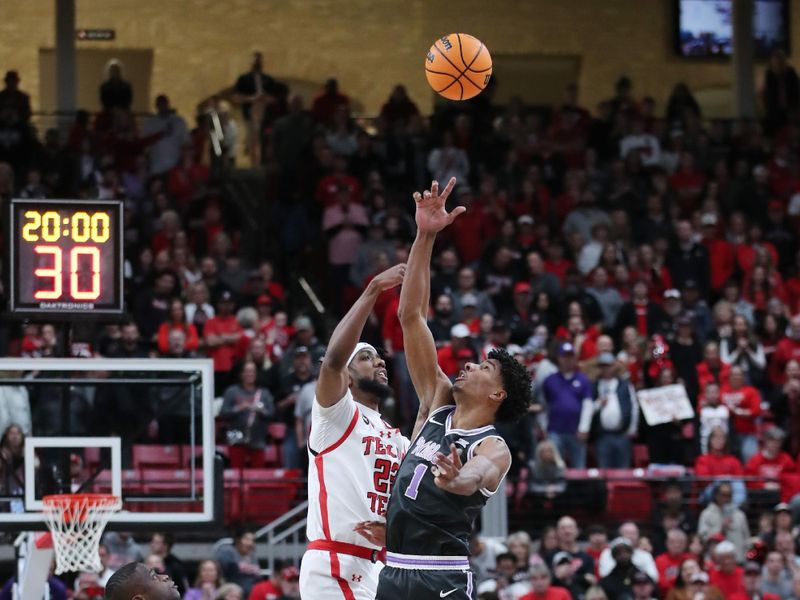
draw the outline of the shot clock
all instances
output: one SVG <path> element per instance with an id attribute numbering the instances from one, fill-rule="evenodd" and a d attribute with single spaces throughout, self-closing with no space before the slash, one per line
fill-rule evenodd
<path id="1" fill-rule="evenodd" d="M 97 314 L 121 314 L 123 310 L 122 265 L 122 205 L 120 201 L 13 199 L 10 206 L 9 232 L 10 264 L 9 275 L 10 309 L 11 313 L 22 313 L 56 315 Z"/>

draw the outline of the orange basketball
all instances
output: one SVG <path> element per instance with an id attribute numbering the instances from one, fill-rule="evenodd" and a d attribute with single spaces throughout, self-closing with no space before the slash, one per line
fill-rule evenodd
<path id="1" fill-rule="evenodd" d="M 428 82 L 435 92 L 450 100 L 464 100 L 474 97 L 484 89 L 490 80 L 492 72 L 492 61 L 489 51 L 481 41 L 470 35 L 463 33 L 454 33 L 442 37 L 434 42 L 427 55 L 425 65 Z"/>

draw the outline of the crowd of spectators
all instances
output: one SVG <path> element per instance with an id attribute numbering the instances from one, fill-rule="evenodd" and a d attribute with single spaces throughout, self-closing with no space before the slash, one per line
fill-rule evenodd
<path id="1" fill-rule="evenodd" d="M 691 467 L 697 475 L 725 481 L 702 490 L 704 510 L 689 527 L 679 527 L 681 511 L 669 510 L 659 522 L 661 542 L 622 529 L 608 546 L 601 530 L 585 551 L 576 549 L 577 526 L 541 533 L 538 551 L 522 533 L 503 550 L 476 540 L 475 560 L 487 565 L 479 592 L 505 598 L 560 598 L 547 587 L 558 583 L 576 598 L 696 597 L 694 591 L 731 598 L 761 586 L 789 599 L 798 563 L 794 548 L 798 505 L 785 505 L 800 492 L 800 161 L 800 112 L 797 75 L 780 54 L 769 63 L 764 99 L 768 119 L 706 120 L 687 85 L 677 84 L 663 109 L 625 76 L 592 112 L 580 104 L 577 85 L 569 85 L 557 106 L 531 108 L 516 98 L 503 107 L 493 104 L 493 85 L 472 101 L 442 105 L 426 120 L 399 84 L 373 120 L 357 126 L 348 97 L 331 78 L 310 105 L 267 72 L 264 57 L 256 53 L 249 71 L 237 79 L 228 98 L 242 110 L 247 161 L 266 172 L 265 203 L 272 218 L 273 253 L 247 256 L 238 214 L 220 184 L 232 175 L 238 134 L 229 101 L 217 98 L 202 106 L 191 129 L 159 94 L 155 114 L 138 120 L 131 112 L 132 91 L 119 64 L 110 65 L 98 115 L 79 111 L 67 136 L 52 128 L 39 139 L 18 74 L 9 70 L 0 97 L 0 196 L 116 198 L 125 200 L 126 291 L 129 320 L 100 327 L 84 340 L 90 355 L 113 357 L 211 357 L 232 460 L 257 467 L 270 423 L 285 423 L 284 465 L 301 468 L 317 366 L 329 327 L 294 283 L 304 273 L 331 316 L 339 317 L 375 274 L 406 257 L 415 231 L 410 192 L 454 176 L 459 180 L 452 200 L 468 210 L 438 237 L 433 263 L 430 323 L 442 370 L 451 377 L 496 346 L 504 346 L 535 375 L 529 418 L 501 430 L 515 456 L 512 474 L 530 476 L 529 495 L 553 499 L 564 493 L 567 469 L 633 467 L 635 454 L 646 447 L 649 463 Z M 417 403 L 405 362 L 396 291 L 388 291 L 378 300 L 364 336 L 382 347 L 397 394 L 386 410 L 405 431 L 413 421 Z M 3 354 L 36 357 L 68 354 L 52 324 L 27 323 L 20 329 L 4 322 L 0 338 Z M 655 423 L 642 408 L 641 391 L 681 385 L 694 415 Z M 185 415 L 160 413 L 158 402 L 133 433 L 142 441 L 170 443 L 187 424 Z M 746 509 L 754 496 L 779 504 L 757 535 L 769 554 L 755 558 Z M 200 575 L 196 594 L 206 598 L 222 576 L 249 591 L 229 574 L 223 569 Z"/>

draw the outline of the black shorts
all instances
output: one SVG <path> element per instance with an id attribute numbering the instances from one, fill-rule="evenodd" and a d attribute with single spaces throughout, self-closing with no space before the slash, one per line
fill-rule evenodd
<path id="1" fill-rule="evenodd" d="M 429 570 L 418 570 L 402 569 L 388 566 L 381 569 L 376 600 L 473 600 L 476 598 L 473 573 L 469 571 Z"/>

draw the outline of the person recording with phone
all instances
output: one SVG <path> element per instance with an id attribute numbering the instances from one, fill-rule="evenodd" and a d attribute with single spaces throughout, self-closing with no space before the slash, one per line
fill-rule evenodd
<path id="1" fill-rule="evenodd" d="M 268 422 L 274 418 L 276 411 L 273 397 L 269 390 L 256 386 L 257 367 L 253 361 L 248 360 L 241 366 L 240 383 L 230 386 L 225 392 L 220 417 L 228 420 L 227 441 L 230 447 L 229 454 L 231 468 L 263 468 L 265 464 L 264 450 L 266 446 Z"/>

